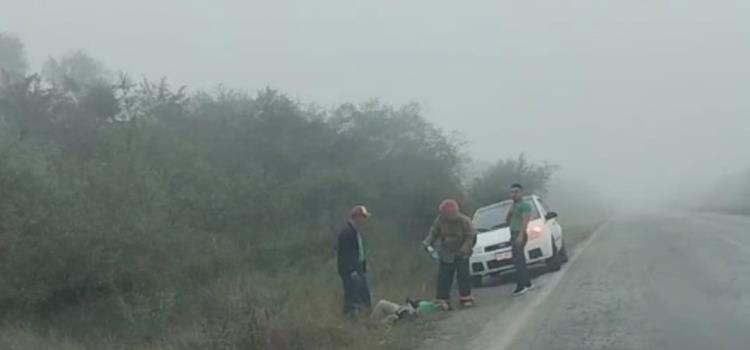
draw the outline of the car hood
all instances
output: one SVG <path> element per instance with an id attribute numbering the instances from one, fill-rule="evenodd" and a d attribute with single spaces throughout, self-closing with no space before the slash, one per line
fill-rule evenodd
<path id="1" fill-rule="evenodd" d="M 510 241 L 510 229 L 506 227 L 486 232 L 478 233 L 477 238 L 477 242 L 476 246 L 481 247 Z"/>

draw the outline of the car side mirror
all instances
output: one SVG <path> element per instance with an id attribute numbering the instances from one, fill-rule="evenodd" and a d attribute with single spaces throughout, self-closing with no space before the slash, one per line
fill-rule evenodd
<path id="1" fill-rule="evenodd" d="M 555 212 L 550 212 L 545 215 L 545 219 L 548 220 L 553 219 L 558 217 L 558 214 Z"/>

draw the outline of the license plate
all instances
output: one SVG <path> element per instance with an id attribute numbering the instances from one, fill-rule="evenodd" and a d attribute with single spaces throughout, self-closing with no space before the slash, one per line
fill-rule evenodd
<path id="1" fill-rule="evenodd" d="M 502 252 L 504 253 L 499 253 L 495 255 L 496 261 L 506 260 L 512 258 L 512 252 Z"/>

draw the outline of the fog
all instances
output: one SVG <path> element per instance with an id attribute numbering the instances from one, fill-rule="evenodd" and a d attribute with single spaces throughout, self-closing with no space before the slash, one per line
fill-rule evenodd
<path id="1" fill-rule="evenodd" d="M 750 87 L 750 22 L 750 3 L 743 1 L 530 1 L 439 2 L 431 1 L 150 1 L 140 0 L 107 2 L 88 0 L 48 1 L 0 1 L 0 30 L 15 33 L 23 39 L 34 71 L 50 55 L 60 55 L 79 48 L 104 61 L 110 68 L 150 77 L 167 76 L 172 82 L 206 89 L 219 84 L 253 90 L 269 85 L 288 92 L 297 99 L 325 104 L 376 98 L 395 104 L 417 101 L 423 106 L 425 115 L 443 128 L 458 131 L 467 142 L 467 151 L 481 163 L 525 152 L 530 159 L 558 163 L 563 177 L 586 183 L 622 202 L 654 202 L 654 195 L 673 194 L 747 167 L 750 153 L 750 103 L 746 97 Z"/>

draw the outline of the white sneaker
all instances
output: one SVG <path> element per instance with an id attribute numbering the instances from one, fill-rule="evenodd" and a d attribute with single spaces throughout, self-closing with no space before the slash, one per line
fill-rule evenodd
<path id="1" fill-rule="evenodd" d="M 520 288 L 521 289 L 517 288 L 513 293 L 514 296 L 519 296 L 524 294 L 531 290 L 533 286 L 531 285 Z"/>

